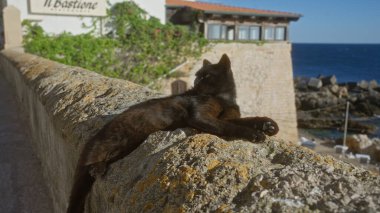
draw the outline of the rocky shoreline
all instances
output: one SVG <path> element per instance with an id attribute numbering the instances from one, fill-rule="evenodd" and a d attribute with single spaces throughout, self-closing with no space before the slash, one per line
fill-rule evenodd
<path id="1" fill-rule="evenodd" d="M 377 118 L 380 113 L 380 87 L 376 80 L 342 83 L 338 83 L 335 76 L 321 76 L 313 78 L 299 77 L 294 79 L 296 97 L 297 119 L 299 128 L 308 129 L 328 129 L 343 132 L 344 128 L 347 101 L 350 105 L 348 126 L 348 131 L 351 135 L 347 139 L 348 152 L 356 154 L 367 154 L 375 161 L 380 162 L 380 141 L 378 133 L 379 126 L 368 122 L 371 119 Z M 328 140 L 335 144 L 339 145 L 343 144 L 342 137 L 335 140 Z"/>
<path id="2" fill-rule="evenodd" d="M 296 96 L 296 103 L 298 122 L 298 127 L 303 128 L 330 129 L 343 129 L 345 119 L 346 103 L 350 102 L 350 117 L 348 125 L 349 131 L 356 133 L 373 134 L 377 129 L 376 125 L 371 125 L 364 122 L 361 122 L 380 114 L 380 87 L 376 80 L 355 82 L 342 83 L 338 84 L 335 76 L 331 76 L 325 77 L 322 76 L 314 78 L 298 77 L 294 80 Z"/>

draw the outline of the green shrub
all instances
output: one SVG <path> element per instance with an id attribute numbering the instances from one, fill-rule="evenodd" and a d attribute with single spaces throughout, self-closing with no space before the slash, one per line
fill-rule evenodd
<path id="1" fill-rule="evenodd" d="M 26 28 L 26 34 L 24 38 L 24 47 L 26 51 L 58 62 L 74 66 L 78 66 L 101 73 L 108 76 L 119 77 L 120 73 L 117 66 L 119 60 L 115 51 L 120 46 L 118 41 L 116 40 L 104 37 L 95 37 L 90 34 L 73 35 L 65 32 L 56 36 L 48 36 L 39 25 L 24 21 L 23 24 Z"/>
<path id="2" fill-rule="evenodd" d="M 158 19 L 154 18 L 146 19 L 147 13 L 132 2 L 116 3 L 108 12 L 108 16 L 102 19 L 109 30 L 106 36 L 95 36 L 91 33 L 77 35 L 73 35 L 65 32 L 56 36 L 50 36 L 46 34 L 40 26 L 23 21 L 26 29 L 25 42 L 24 46 L 27 52 L 39 55 L 46 58 L 70 65 L 79 66 L 105 75 L 129 80 L 138 83 L 146 84 L 161 76 L 166 74 L 177 65 L 184 61 L 186 57 L 192 57 L 200 55 L 207 43 L 207 40 L 183 27 L 175 26 L 169 23 L 165 25 L 161 24 Z M 94 19 L 94 27 L 99 25 L 101 19 Z"/>

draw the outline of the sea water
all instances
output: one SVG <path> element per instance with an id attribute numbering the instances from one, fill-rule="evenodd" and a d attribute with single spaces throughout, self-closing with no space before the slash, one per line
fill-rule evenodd
<path id="1" fill-rule="evenodd" d="M 335 75 L 340 83 L 347 82 L 356 82 L 362 80 L 377 80 L 380 84 L 380 44 L 296 44 L 298 43 L 292 45 L 292 57 L 294 73 L 294 76 L 302 76 L 315 77 L 319 75 L 329 76 L 330 75 Z"/>

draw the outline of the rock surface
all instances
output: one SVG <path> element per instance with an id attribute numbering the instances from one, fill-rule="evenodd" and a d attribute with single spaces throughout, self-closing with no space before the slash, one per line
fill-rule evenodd
<path id="1" fill-rule="evenodd" d="M 358 135 L 354 135 L 347 137 L 346 143 L 349 149 L 348 151 L 352 152 L 355 154 L 365 154 L 370 156 L 373 161 L 375 161 L 380 162 L 380 138 L 370 138 L 366 135 L 360 134 L 356 134 Z M 341 138 L 336 141 L 338 145 L 339 144 L 343 144 L 343 138 Z"/>
<path id="2" fill-rule="evenodd" d="M 87 206 L 87 211 L 100 212 L 247 212 L 288 212 L 318 210 L 327 212 L 342 211 L 352 212 L 365 211 L 380 211 L 380 177 L 346 163 L 336 160 L 331 157 L 321 156 L 308 149 L 284 142 L 271 139 L 261 144 L 255 144 L 239 140 L 227 141 L 212 135 L 204 134 L 193 135 L 188 129 L 171 132 L 159 132 L 151 135 L 145 143 L 129 156 L 112 165 L 106 176 L 100 178 L 96 181 Z"/>
<path id="3" fill-rule="evenodd" d="M 311 78 L 308 83 L 309 84 L 307 84 L 309 88 L 316 90 L 320 89 L 322 86 L 323 85 L 321 80 L 316 78 Z"/>

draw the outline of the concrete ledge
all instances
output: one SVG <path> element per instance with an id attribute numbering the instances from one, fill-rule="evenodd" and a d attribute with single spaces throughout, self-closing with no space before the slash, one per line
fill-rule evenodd
<path id="1" fill-rule="evenodd" d="M 380 211 L 380 177 L 353 166 L 288 143 L 269 139 L 264 144 L 254 144 L 244 141 L 226 141 L 213 135 L 203 134 L 196 135 L 192 130 L 184 129 L 171 132 L 158 132 L 151 135 L 146 142 L 128 156 L 112 165 L 105 176 L 97 179 L 86 204 L 86 212 L 206 212 L 210 211 L 223 212 L 261 212 L 282 211 L 287 212 L 316 210 L 325 211 Z M 0 56 L 0 72 L 14 86 L 21 104 L 29 116 L 33 144 L 43 164 L 44 175 L 54 201 L 55 212 L 65 212 L 75 165 L 82 147 L 90 137 L 114 116 L 135 103 L 158 95 L 130 82 L 107 78 L 80 68 L 67 66 L 31 55 L 9 51 L 3 51 Z"/>

